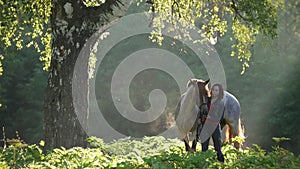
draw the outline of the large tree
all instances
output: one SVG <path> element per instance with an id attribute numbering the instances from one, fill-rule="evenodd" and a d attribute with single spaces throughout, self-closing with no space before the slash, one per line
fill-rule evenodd
<path id="1" fill-rule="evenodd" d="M 6 2 L 0 0 L 2 16 L 0 20 L 1 25 L 0 30 L 1 46 L 6 46 L 15 45 L 19 48 L 32 45 L 43 54 L 41 59 L 45 61 L 45 69 L 49 70 L 48 84 L 45 102 L 45 139 L 47 148 L 62 146 L 68 147 L 85 145 L 86 134 L 77 119 L 74 109 L 72 94 L 72 82 L 74 66 L 81 50 L 84 48 L 92 50 L 92 44 L 85 44 L 87 40 L 96 32 L 100 29 L 108 28 L 113 21 L 123 16 L 129 5 L 129 0 L 80 0 L 76 1 L 66 0 L 41 0 L 33 1 L 29 0 L 21 1 L 13 0 Z M 223 0 L 205 0 L 201 1 L 195 0 L 149 0 L 145 1 L 141 0 L 140 2 L 149 4 L 149 12 L 153 14 L 153 24 L 154 30 L 151 38 L 161 44 L 161 39 L 162 22 L 169 22 L 173 24 L 174 19 L 180 22 L 178 23 L 185 26 L 180 29 L 184 36 L 189 33 L 185 31 L 184 27 L 188 28 L 195 25 L 200 26 L 202 30 L 202 35 L 209 39 L 220 37 L 229 30 L 232 31 L 233 49 L 232 55 L 237 54 L 242 61 L 243 67 L 247 67 L 247 62 L 250 56 L 250 50 L 251 46 L 255 41 L 255 36 L 260 32 L 271 37 L 276 37 L 276 11 L 280 4 L 281 0 L 274 1 L 266 0 L 233 0 L 229 1 Z M 83 111 L 84 117 L 88 117 L 88 89 L 86 89 L 86 98 L 79 109 Z M 82 84 L 88 84 L 88 72 L 82 72 L 79 76 L 83 77 Z M 32 38 L 32 42 L 28 44 L 23 44 L 22 38 L 26 37 Z M 24 31 L 24 27 L 28 27 L 33 28 L 28 32 Z M 85 55 L 89 58 L 89 52 Z"/>
<path id="2" fill-rule="evenodd" d="M 42 45 L 37 42 L 42 41 L 46 48 L 42 49 L 44 55 L 40 58 L 45 61 L 45 69 L 49 70 L 48 80 L 48 84 L 46 93 L 44 110 L 45 116 L 44 120 L 45 126 L 45 140 L 47 149 L 62 146 L 68 147 L 77 146 L 83 146 L 87 143 L 85 140 L 87 136 L 77 119 L 74 109 L 72 97 L 72 82 L 74 65 L 82 48 L 91 49 L 93 44 L 85 44 L 88 39 L 97 31 L 102 27 L 108 27 L 112 21 L 123 16 L 129 5 L 129 1 L 111 0 L 105 3 L 88 1 L 70 1 L 66 0 L 52 1 L 24 1 L 23 3 L 16 1 L 11 1 L 7 3 L 0 1 L 2 8 L 2 14 L 4 17 L 1 23 L 1 33 L 2 45 L 10 46 L 15 45 L 20 48 L 27 44 L 22 44 L 22 38 L 28 35 L 35 40 L 27 45 L 33 44 L 39 51 Z M 81 76 L 87 80 L 82 82 L 83 84 L 88 83 L 88 72 L 81 72 Z M 23 27 L 33 26 L 32 32 L 23 32 Z M 83 114 L 88 114 L 88 108 L 82 106 L 81 110 L 87 110 Z M 86 103 L 81 104 L 87 107 L 88 98 L 86 93 Z M 46 29 L 48 24 L 51 29 Z M 89 52 L 86 56 L 89 57 Z M 50 36 L 51 42 L 49 40 Z"/>
<path id="3" fill-rule="evenodd" d="M 87 136 L 83 128 L 78 121 L 74 109 L 72 93 L 72 82 L 74 66 L 80 52 L 84 48 L 92 49 L 94 44 L 86 44 L 86 41 L 97 31 L 102 27 L 110 24 L 113 20 L 123 16 L 124 15 L 129 3 L 125 1 L 112 0 L 98 6 L 91 6 L 87 7 L 82 1 L 71 1 L 61 0 L 59 1 L 53 1 L 51 17 L 52 43 L 51 67 L 50 68 L 45 104 L 45 140 L 48 148 L 60 146 L 62 145 L 66 147 L 77 146 L 82 146 L 86 144 L 85 140 Z M 83 114 L 86 118 L 88 115 L 88 89 L 86 89 L 85 98 L 81 108 Z M 88 72 L 81 72 L 80 76 L 86 80 L 81 82 L 84 87 L 88 82 Z M 89 57 L 89 53 L 87 52 L 87 58 Z M 85 66 L 89 66 L 87 61 Z"/>

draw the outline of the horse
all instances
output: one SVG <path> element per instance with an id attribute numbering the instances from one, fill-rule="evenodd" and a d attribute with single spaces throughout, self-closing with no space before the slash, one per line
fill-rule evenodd
<path id="1" fill-rule="evenodd" d="M 207 102 L 209 95 L 209 91 L 208 86 L 210 79 L 205 81 L 200 79 L 190 79 L 187 84 L 187 91 L 183 94 L 181 96 L 178 102 L 175 113 L 178 114 L 176 121 L 176 125 L 180 133 L 185 146 L 186 151 L 192 152 L 196 152 L 196 146 L 198 141 L 196 137 L 197 131 L 199 132 L 197 126 L 198 126 L 197 121 L 197 116 L 203 104 Z M 221 123 L 222 130 L 226 124 L 227 125 L 226 136 L 226 142 L 233 138 L 237 136 L 244 138 L 244 134 L 243 131 L 240 117 L 241 111 L 239 102 L 234 95 L 226 91 L 225 90 L 224 97 L 224 108 L 225 106 L 224 112 L 223 119 L 224 117 L 223 123 Z M 240 149 L 240 144 L 234 141 L 234 146 L 236 149 Z M 190 132 L 193 142 L 190 148 L 189 142 L 190 138 L 189 137 Z M 200 141 L 205 141 L 204 139 Z"/>

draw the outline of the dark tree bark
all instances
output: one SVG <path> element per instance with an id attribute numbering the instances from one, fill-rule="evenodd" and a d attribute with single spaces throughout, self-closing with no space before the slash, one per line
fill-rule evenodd
<path id="1" fill-rule="evenodd" d="M 50 149 L 62 146 L 68 148 L 76 146 L 86 146 L 86 141 L 87 135 L 78 120 L 74 110 L 72 91 L 72 84 L 73 72 L 76 61 L 82 48 L 91 49 L 93 44 L 85 44 L 90 37 L 103 26 L 106 26 L 114 20 L 123 16 L 129 5 L 129 0 L 110 0 L 97 7 L 86 7 L 82 2 L 82 0 L 74 1 L 60 0 L 58 1 L 53 1 L 51 21 L 51 25 L 53 37 L 52 42 L 52 57 L 50 70 L 48 79 L 48 83 L 44 109 L 45 109 L 45 148 Z M 84 100 L 80 109 L 82 112 L 82 117 L 78 117 L 85 119 L 89 116 L 88 107 L 88 88 L 86 88 L 84 94 Z M 84 80 L 80 82 L 84 86 L 88 84 L 88 72 L 86 71 L 75 76 L 82 76 Z M 89 51 L 85 56 L 89 58 Z M 87 62 L 84 66 L 88 67 Z"/>

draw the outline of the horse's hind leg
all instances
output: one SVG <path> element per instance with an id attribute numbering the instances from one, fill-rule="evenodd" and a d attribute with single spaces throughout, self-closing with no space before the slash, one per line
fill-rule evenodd
<path id="1" fill-rule="evenodd" d="M 240 123 L 238 119 L 236 122 L 229 123 L 229 139 L 233 138 L 237 136 L 239 136 L 239 124 L 240 126 L 239 122 Z M 241 148 L 240 147 L 240 143 L 236 142 L 234 142 L 234 147 L 237 149 Z"/>

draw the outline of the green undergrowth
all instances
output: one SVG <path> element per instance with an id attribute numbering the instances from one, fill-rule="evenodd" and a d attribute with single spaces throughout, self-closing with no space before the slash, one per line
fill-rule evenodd
<path id="1" fill-rule="evenodd" d="M 10 140 L 9 145 L 0 149 L 0 169 L 17 168 L 31 168 L 29 169 L 49 168 L 53 169 L 60 168 L 80 169 L 87 168 L 153 168 L 157 169 L 172 168 L 188 168 L 192 169 L 197 168 L 281 168 L 300 168 L 300 157 L 295 156 L 293 153 L 278 146 L 274 146 L 272 151 L 267 152 L 257 145 L 253 145 L 253 148 L 246 148 L 242 150 L 237 150 L 230 145 L 224 145 L 222 148 L 225 155 L 225 163 L 221 163 L 217 161 L 215 152 L 211 146 L 208 151 L 204 152 L 199 151 L 195 153 L 189 153 L 185 151 L 183 142 L 177 139 L 167 139 L 160 136 L 154 137 L 145 137 L 139 141 L 128 138 L 118 140 L 111 143 L 106 143 L 100 138 L 91 137 L 87 140 L 90 144 L 89 148 L 76 147 L 68 149 L 61 147 L 45 153 L 42 152 L 42 144 L 38 145 L 28 145 L 19 140 Z"/>

